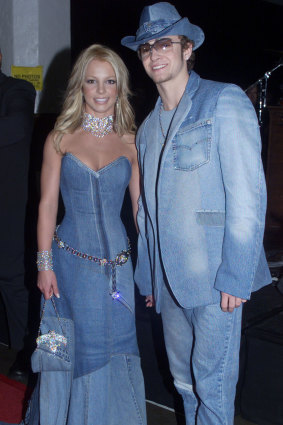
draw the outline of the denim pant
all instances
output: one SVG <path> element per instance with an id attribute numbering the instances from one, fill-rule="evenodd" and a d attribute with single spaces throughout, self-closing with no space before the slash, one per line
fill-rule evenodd
<path id="1" fill-rule="evenodd" d="M 234 418 L 234 402 L 236 385 L 238 377 L 240 337 L 241 331 L 241 319 L 242 307 L 235 309 L 233 313 L 226 313 L 222 311 L 219 304 L 205 306 L 189 309 L 182 309 L 175 301 L 164 285 L 162 294 L 161 311 L 165 342 L 171 371 L 176 389 L 183 398 L 186 421 L 186 425 L 232 425 Z"/>

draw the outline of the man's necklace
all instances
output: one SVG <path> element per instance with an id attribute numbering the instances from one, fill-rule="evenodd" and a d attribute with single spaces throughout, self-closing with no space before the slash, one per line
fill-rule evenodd
<path id="1" fill-rule="evenodd" d="M 162 146 L 164 146 L 166 139 L 167 133 L 165 136 L 165 133 L 163 129 L 161 117 L 161 115 L 163 108 L 163 104 L 161 101 L 159 111 L 159 121 L 161 132 L 163 137 L 163 141 Z M 168 131 L 167 132 L 168 134 Z"/>
<path id="2" fill-rule="evenodd" d="M 83 116 L 83 120 L 81 126 L 84 131 L 89 132 L 94 136 L 100 138 L 102 138 L 112 132 L 113 128 L 113 124 L 114 120 L 113 115 L 109 115 L 109 116 L 103 118 L 99 118 L 95 117 L 90 114 L 84 112 Z"/>
<path id="3" fill-rule="evenodd" d="M 162 111 L 164 111 L 164 107 L 162 102 L 160 103 L 159 114 L 159 122 L 161 131 L 163 138 L 162 148 L 165 145 L 172 122 L 177 109 L 178 108 L 173 108 L 175 109 L 171 118 L 170 121 L 168 128 L 166 132 L 165 134 L 165 132 L 162 125 L 162 121 L 161 114 L 162 116 Z"/>

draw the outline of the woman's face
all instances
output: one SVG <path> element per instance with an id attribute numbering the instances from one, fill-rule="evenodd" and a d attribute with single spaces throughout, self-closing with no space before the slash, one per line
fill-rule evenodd
<path id="1" fill-rule="evenodd" d="M 109 62 L 93 59 L 90 62 L 86 68 L 82 89 L 85 102 L 85 112 L 97 117 L 102 118 L 114 114 L 114 108 L 118 93 L 117 88 L 117 81 L 114 69 Z"/>

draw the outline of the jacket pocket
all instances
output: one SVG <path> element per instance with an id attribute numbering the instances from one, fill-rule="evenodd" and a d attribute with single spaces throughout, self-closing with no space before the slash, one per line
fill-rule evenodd
<path id="1" fill-rule="evenodd" d="M 209 162 L 210 158 L 212 127 L 212 119 L 205 119 L 197 122 L 189 126 L 181 128 L 173 140 L 174 166 L 175 169 L 187 171 L 192 171 Z"/>

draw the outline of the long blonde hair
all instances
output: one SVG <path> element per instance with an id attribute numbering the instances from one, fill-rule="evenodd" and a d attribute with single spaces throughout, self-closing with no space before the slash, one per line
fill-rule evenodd
<path id="1" fill-rule="evenodd" d="M 57 152 L 60 152 L 60 145 L 63 135 L 72 133 L 81 125 L 84 109 L 84 103 L 82 91 L 82 87 L 87 65 L 94 59 L 109 62 L 115 71 L 117 82 L 118 98 L 115 107 L 115 123 L 114 128 L 116 133 L 120 136 L 130 133 L 134 134 L 136 129 L 133 110 L 129 102 L 129 97 L 131 93 L 129 87 L 129 73 L 121 57 L 108 47 L 98 44 L 93 44 L 81 52 L 74 66 L 69 80 L 61 113 L 57 119 L 54 128 L 54 145 Z"/>

